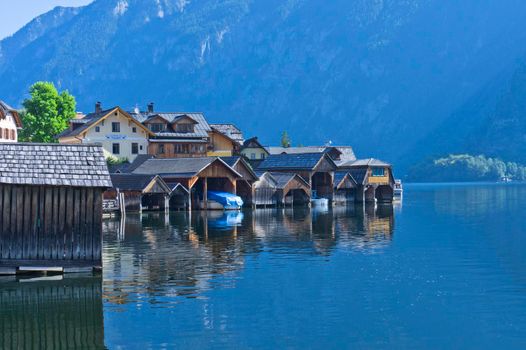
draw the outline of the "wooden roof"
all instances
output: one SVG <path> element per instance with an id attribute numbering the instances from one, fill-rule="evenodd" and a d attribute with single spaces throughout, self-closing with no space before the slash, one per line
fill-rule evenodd
<path id="1" fill-rule="evenodd" d="M 101 146 L 85 144 L 79 145 L 49 144 L 23 143 L 0 143 L 0 183 L 7 184 L 34 185 L 67 186 L 90 187 L 111 187 L 112 185 Z"/>
<path id="2" fill-rule="evenodd" d="M 318 152 L 316 153 L 284 154 L 269 155 L 258 167 L 258 170 L 266 170 L 270 171 L 275 170 L 295 170 L 314 171 L 322 161 L 326 161 L 334 171 L 337 167 L 333 160 L 324 152 Z"/>
<path id="3" fill-rule="evenodd" d="M 125 191 L 137 191 L 146 192 L 150 193 L 152 188 L 155 187 L 152 185 L 156 184 L 154 192 L 165 193 L 169 194 L 172 190 L 163 180 L 162 178 L 157 175 L 126 174 L 111 174 L 111 179 L 113 184 L 113 188 Z M 162 191 L 157 191 L 160 189 Z"/>
<path id="4" fill-rule="evenodd" d="M 4 102 L 0 100 L 0 117 L 4 117 L 8 115 L 10 115 L 13 117 L 15 124 L 18 129 L 22 128 L 22 123 L 21 119 L 17 110 L 11 107 L 7 104 Z"/>
<path id="5" fill-rule="evenodd" d="M 154 174 L 168 177 L 183 178 L 190 178 L 196 176 L 214 163 L 219 163 L 229 172 L 235 177 L 242 178 L 242 175 L 240 174 L 221 159 L 216 157 L 202 157 L 200 158 L 177 158 L 155 159 L 150 159 L 146 161 L 132 172 L 136 174 Z"/>

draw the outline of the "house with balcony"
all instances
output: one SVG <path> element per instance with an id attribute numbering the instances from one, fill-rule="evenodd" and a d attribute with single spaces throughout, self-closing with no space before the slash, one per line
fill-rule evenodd
<path id="1" fill-rule="evenodd" d="M 68 128 L 57 136 L 59 143 L 68 144 L 101 144 L 106 158 L 112 157 L 118 159 L 127 160 L 131 162 L 139 155 L 148 153 L 148 140 L 155 134 L 125 111 L 118 106 L 103 110 L 100 101 L 95 105 L 95 111 L 84 116 L 72 119 Z"/>

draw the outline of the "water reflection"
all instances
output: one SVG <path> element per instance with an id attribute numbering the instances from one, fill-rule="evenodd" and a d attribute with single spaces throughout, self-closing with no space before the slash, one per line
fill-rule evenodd
<path id="1" fill-rule="evenodd" d="M 233 274 L 243 267 L 247 258 L 257 257 L 261 252 L 288 259 L 308 259 L 330 256 L 337 247 L 353 250 L 374 252 L 387 246 L 391 240 L 394 227 L 393 206 L 355 206 L 335 208 L 327 211 L 304 209 L 265 209 L 253 211 L 237 212 L 148 213 L 140 215 L 129 215 L 121 219 L 109 219 L 104 222 L 104 246 L 105 294 L 109 303 L 116 306 L 133 301 L 146 300 L 152 304 L 178 303 L 177 298 L 167 298 L 171 296 L 202 297 L 203 292 L 219 284 L 227 288 L 229 283 L 235 283 L 235 279 L 218 279 L 214 276 Z"/>
<path id="2" fill-rule="evenodd" d="M 88 277 L 56 276 L 58 277 L 19 280 L 9 277 L 0 277 L 0 349 L 66 349 L 77 348 L 104 349 L 104 337 L 101 277 Z"/>

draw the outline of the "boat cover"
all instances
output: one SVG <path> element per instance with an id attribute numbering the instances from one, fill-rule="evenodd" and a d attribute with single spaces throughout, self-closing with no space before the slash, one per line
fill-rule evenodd
<path id="1" fill-rule="evenodd" d="M 224 206 L 225 209 L 240 209 L 243 205 L 243 201 L 240 197 L 230 193 L 224 192 L 212 191 L 208 191 L 207 196 L 208 200 L 212 200 L 219 203 Z"/>

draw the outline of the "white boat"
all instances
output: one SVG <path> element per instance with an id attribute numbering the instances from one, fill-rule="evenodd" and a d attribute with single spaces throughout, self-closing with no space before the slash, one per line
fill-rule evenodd
<path id="1" fill-rule="evenodd" d="M 400 179 L 396 179 L 395 182 L 394 186 L 394 190 L 393 195 L 395 200 L 401 200 L 401 199 L 403 195 L 403 187 L 402 182 Z"/>

